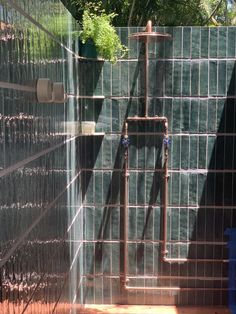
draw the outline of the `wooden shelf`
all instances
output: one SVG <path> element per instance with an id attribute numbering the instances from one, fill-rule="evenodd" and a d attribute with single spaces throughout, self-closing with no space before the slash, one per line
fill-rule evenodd
<path id="1" fill-rule="evenodd" d="M 87 137 L 100 136 L 104 136 L 105 134 L 105 132 L 97 132 L 93 133 L 81 133 L 76 135 L 76 136 L 81 137 Z"/>

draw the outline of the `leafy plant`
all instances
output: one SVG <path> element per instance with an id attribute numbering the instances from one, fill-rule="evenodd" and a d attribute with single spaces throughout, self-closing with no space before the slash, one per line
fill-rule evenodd
<path id="1" fill-rule="evenodd" d="M 113 24 L 112 26 L 112 21 L 117 14 L 113 13 L 107 14 L 101 7 L 101 3 L 95 5 L 95 4 L 88 3 L 85 7 L 83 14 L 81 28 L 80 36 L 82 43 L 86 43 L 87 40 L 91 39 L 94 43 L 97 50 L 98 55 L 114 63 L 116 62 L 118 58 L 122 58 L 126 53 L 128 49 L 122 44 Z"/>

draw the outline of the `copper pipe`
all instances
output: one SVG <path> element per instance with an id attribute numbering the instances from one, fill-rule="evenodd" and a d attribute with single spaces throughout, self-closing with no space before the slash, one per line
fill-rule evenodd
<path id="1" fill-rule="evenodd" d="M 157 121 L 168 122 L 168 121 L 167 117 L 161 116 L 163 117 L 159 116 L 149 117 L 143 117 L 136 116 L 132 117 L 126 117 L 128 118 L 125 120 L 129 121 Z M 139 134 L 137 131 L 136 134 Z"/>
<path id="2" fill-rule="evenodd" d="M 128 144 L 125 148 L 124 161 L 124 204 L 123 208 L 124 216 L 124 248 L 123 257 L 124 255 L 123 264 L 123 275 L 121 279 L 121 283 L 124 289 L 125 289 L 127 282 L 127 275 L 128 269 L 127 271 L 128 263 L 128 244 L 127 242 L 128 236 L 127 232 L 128 228 L 128 212 L 127 208 L 128 200 L 128 180 L 129 176 L 128 169 Z M 124 138 L 128 140 L 128 124 L 126 121 L 125 126 L 125 127 L 124 134 L 125 132 Z"/>
<path id="3" fill-rule="evenodd" d="M 167 118 L 164 124 L 164 170 L 164 174 L 163 201 L 163 226 L 162 224 L 163 230 L 163 238 L 162 255 L 163 259 L 167 254 L 168 252 L 167 249 L 167 216 L 168 196 L 168 180 L 169 176 L 168 171 L 168 123 Z"/>
<path id="4" fill-rule="evenodd" d="M 129 176 L 128 167 L 129 169 L 128 160 L 128 145 L 125 146 L 124 163 L 124 203 L 123 207 L 124 213 L 124 247 L 123 258 L 124 256 L 123 263 L 123 274 L 121 279 L 121 283 L 124 290 L 164 290 L 160 287 L 130 287 L 127 285 L 129 280 L 127 277 L 128 269 L 128 236 L 127 232 L 128 228 L 128 210 L 127 206 L 128 202 L 128 180 Z M 167 213 L 168 195 L 168 191 L 167 187 L 168 183 L 168 140 L 169 142 L 168 135 L 168 121 L 166 117 L 161 117 L 155 116 L 157 117 L 133 117 L 127 118 L 127 121 L 158 121 L 164 123 L 164 163 L 163 167 L 164 174 L 163 203 L 162 208 L 163 206 L 163 226 L 164 230 L 163 233 L 164 237 L 163 242 L 164 243 L 163 248 L 166 247 L 167 238 L 166 240 L 167 230 L 166 232 L 167 224 Z M 128 123 L 126 121 L 124 131 L 124 139 L 128 140 Z M 176 291 L 180 288 L 175 287 Z"/>
<path id="5" fill-rule="evenodd" d="M 145 111 L 145 117 L 148 117 L 148 85 L 149 69 L 149 63 L 148 56 L 149 52 L 148 43 L 148 37 L 145 42 L 145 59 L 144 74 L 145 90 L 145 107 L 144 105 Z"/>
<path id="6" fill-rule="evenodd" d="M 128 290 L 132 290 L 151 291 L 203 291 L 217 291 L 215 292 L 222 291 L 228 291 L 228 288 L 210 288 L 200 287 L 202 288 L 196 287 L 173 287 L 169 286 L 157 287 L 145 287 L 131 286 L 127 286 L 126 284 L 125 289 Z"/>

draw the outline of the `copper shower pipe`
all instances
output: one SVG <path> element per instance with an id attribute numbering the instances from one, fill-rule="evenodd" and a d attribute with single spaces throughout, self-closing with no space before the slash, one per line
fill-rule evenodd
<path id="1" fill-rule="evenodd" d="M 128 117 L 125 124 L 124 133 L 124 138 L 128 140 L 128 122 L 137 121 L 149 121 L 164 122 L 164 161 L 163 168 L 164 175 L 163 202 L 162 206 L 163 210 L 162 226 L 163 234 L 162 249 L 161 254 L 162 252 L 161 260 L 168 263 L 173 262 L 177 263 L 186 262 L 206 262 L 212 263 L 227 262 L 227 260 L 215 259 L 199 259 L 177 258 L 169 258 L 166 256 L 168 252 L 167 247 L 167 217 L 168 195 L 168 180 L 169 176 L 168 171 L 168 119 L 165 117 L 134 117 Z M 129 286 L 128 285 L 129 280 L 127 275 L 128 271 L 128 205 L 128 181 L 129 177 L 128 164 L 129 150 L 127 145 L 126 147 L 124 157 L 124 204 L 123 208 L 124 212 L 124 234 L 123 275 L 121 279 L 121 283 L 124 290 L 157 291 L 204 291 L 219 291 L 223 290 L 227 291 L 227 288 L 213 288 L 181 287 L 151 287 Z"/>
<path id="2" fill-rule="evenodd" d="M 168 119 L 165 117 L 161 117 L 157 116 L 153 117 L 139 117 L 128 117 L 124 129 L 124 138 L 128 140 L 128 123 L 133 121 L 137 122 L 142 121 L 147 121 L 162 122 L 164 125 L 164 131 L 163 129 L 164 137 L 164 163 L 163 167 L 164 169 L 164 173 L 163 180 L 164 178 L 163 199 L 163 228 L 167 228 L 167 215 L 168 193 L 168 177 L 169 179 L 168 170 Z M 127 285 L 128 281 L 127 275 L 128 261 L 128 236 L 127 232 L 128 228 L 128 210 L 127 206 L 128 202 L 128 181 L 129 177 L 128 164 L 129 151 L 128 146 L 125 146 L 124 161 L 124 204 L 123 208 L 124 212 L 124 251 L 123 258 L 124 256 L 123 263 L 123 275 L 121 281 L 122 285 L 125 290 L 153 290 L 153 288 L 160 288 L 158 287 L 152 287 L 148 288 L 148 287 L 143 288 L 139 287 L 130 287 Z M 167 231 L 163 229 L 163 233 L 165 244 L 167 241 L 166 237 L 167 235 Z M 166 248 L 166 245 L 162 247 Z"/>
<path id="3" fill-rule="evenodd" d="M 164 262 L 174 262 L 178 263 L 182 262 L 201 261 L 197 259 L 198 260 L 182 258 L 168 258 L 167 255 L 168 252 L 167 247 L 167 217 L 168 195 L 168 180 L 169 176 L 168 171 L 168 121 L 167 117 L 148 117 L 148 78 L 149 74 L 148 67 L 148 43 L 150 38 L 163 39 L 170 37 L 168 34 L 161 34 L 152 32 L 152 25 L 151 21 L 148 21 L 145 32 L 133 34 L 132 37 L 142 41 L 145 43 L 145 65 L 144 69 L 145 73 L 144 77 L 145 79 L 145 100 L 144 117 L 128 117 L 125 125 L 124 134 L 124 138 L 128 140 L 128 121 L 157 121 L 164 122 L 164 176 L 163 200 L 162 209 L 163 207 L 162 221 L 163 239 L 162 243 L 161 260 Z M 121 283 L 124 290 L 130 290 L 151 291 L 155 290 L 164 291 L 212 291 L 229 290 L 226 288 L 214 288 L 182 287 L 148 287 L 128 286 L 129 280 L 127 276 L 128 262 L 128 238 L 127 234 L 128 226 L 128 211 L 127 207 L 128 201 L 128 180 L 129 176 L 128 167 L 128 162 L 129 152 L 128 145 L 125 146 L 124 163 L 124 208 L 123 206 L 124 214 L 124 246 L 123 275 L 121 278 Z M 202 262 L 221 262 L 221 260 L 202 259 Z"/>

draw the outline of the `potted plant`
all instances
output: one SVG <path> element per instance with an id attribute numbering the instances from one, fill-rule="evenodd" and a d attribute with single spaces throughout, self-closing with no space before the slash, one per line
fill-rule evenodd
<path id="1" fill-rule="evenodd" d="M 122 58 L 128 50 L 126 46 L 122 45 L 122 44 L 113 24 L 112 26 L 112 21 L 116 14 L 114 13 L 106 14 L 105 10 L 101 9 L 101 3 L 96 4 L 88 3 L 85 7 L 83 14 L 82 21 L 81 25 L 80 38 L 83 44 L 87 43 L 91 45 L 91 41 L 92 41 L 96 49 L 98 56 L 102 58 L 110 61 L 114 64 L 118 58 Z"/>

